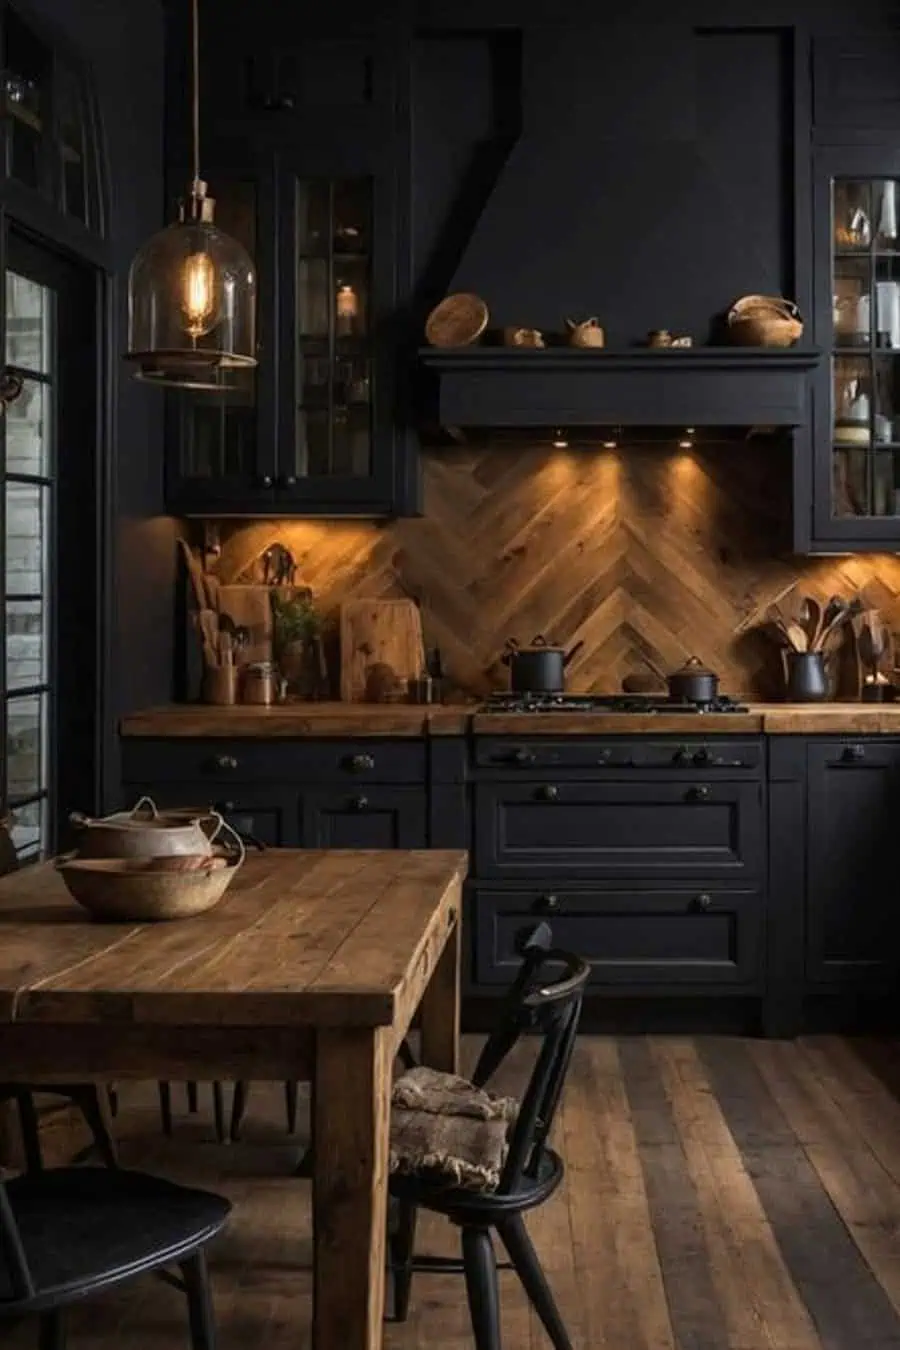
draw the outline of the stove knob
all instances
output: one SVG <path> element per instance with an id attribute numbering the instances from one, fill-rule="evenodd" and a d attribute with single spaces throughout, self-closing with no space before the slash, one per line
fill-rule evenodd
<path id="1" fill-rule="evenodd" d="M 686 765 L 692 763 L 692 758 L 691 753 L 687 746 L 680 746 L 674 753 L 672 758 L 674 763 L 680 765 Z"/>
<path id="2" fill-rule="evenodd" d="M 693 754 L 693 763 L 696 765 L 704 765 L 710 763 L 710 755 L 708 749 L 704 748 L 700 748 Z"/>
<path id="3" fill-rule="evenodd" d="M 534 753 L 524 748 L 519 748 L 513 752 L 511 758 L 516 765 L 526 766 L 534 763 L 536 758 Z"/>

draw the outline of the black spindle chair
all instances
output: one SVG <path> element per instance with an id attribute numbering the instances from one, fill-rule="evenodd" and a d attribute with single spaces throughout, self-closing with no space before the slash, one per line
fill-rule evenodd
<path id="1" fill-rule="evenodd" d="M 72 1303 L 104 1292 L 141 1274 L 178 1266 L 182 1278 L 170 1277 L 187 1295 L 192 1350 L 215 1350 L 215 1327 L 204 1248 L 226 1225 L 231 1206 L 224 1198 L 137 1172 L 99 1168 L 62 1168 L 30 1173 L 0 1184 L 0 1320 L 36 1314 L 40 1322 L 40 1350 L 65 1350 L 64 1310 Z"/>
<path id="2" fill-rule="evenodd" d="M 496 1256 L 491 1232 L 497 1232 L 523 1285 L 556 1350 L 571 1350 L 571 1342 L 522 1218 L 524 1212 L 542 1204 L 556 1191 L 564 1175 L 564 1161 L 547 1143 L 575 1043 L 584 989 L 590 970 L 586 960 L 552 947 L 550 927 L 539 923 L 522 942 L 523 964 L 505 999 L 497 1027 L 484 1046 L 471 1081 L 483 1088 L 525 1031 L 536 1030 L 541 1036 L 536 1061 L 509 1138 L 509 1150 L 496 1191 L 462 1190 L 439 1179 L 421 1175 L 393 1174 L 389 1186 L 396 1202 L 396 1224 L 390 1239 L 390 1263 L 393 1276 L 395 1320 L 407 1318 L 413 1270 L 463 1271 L 477 1350 L 500 1350 L 500 1320 Z M 461 1229 L 462 1259 L 414 1256 L 416 1217 L 419 1208 L 443 1214 Z"/>

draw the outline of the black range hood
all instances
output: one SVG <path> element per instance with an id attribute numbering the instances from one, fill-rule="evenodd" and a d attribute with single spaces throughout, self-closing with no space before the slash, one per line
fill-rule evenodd
<path id="1" fill-rule="evenodd" d="M 613 350 L 589 350 L 570 348 L 527 349 L 486 347 L 426 348 L 419 353 L 423 373 L 421 422 L 450 428 L 485 427 L 594 427 L 599 425 L 660 427 L 683 426 L 739 426 L 796 427 L 809 421 L 810 372 L 818 366 L 822 354 L 817 349 L 725 347 Z"/>

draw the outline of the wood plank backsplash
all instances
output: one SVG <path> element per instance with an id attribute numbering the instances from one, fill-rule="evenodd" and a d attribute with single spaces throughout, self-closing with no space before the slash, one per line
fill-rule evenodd
<path id="1" fill-rule="evenodd" d="M 221 581 L 257 580 L 260 555 L 275 540 L 289 547 L 321 610 L 333 619 L 345 598 L 411 596 L 421 603 L 427 644 L 440 646 L 455 689 L 475 696 L 506 683 L 499 657 L 509 635 L 528 642 L 538 632 L 561 644 L 585 643 L 568 670 L 570 690 L 617 691 L 628 673 L 666 672 L 696 654 L 720 674 L 723 692 L 770 699 L 781 694 L 780 658 L 767 637 L 752 628 L 771 600 L 795 582 L 798 594 L 849 595 L 861 591 L 900 632 L 900 558 L 890 554 L 805 559 L 790 553 L 791 467 L 786 447 L 751 441 L 683 452 L 651 447 L 561 450 L 538 446 L 426 451 L 423 518 L 386 522 L 275 520 L 222 523 Z"/>

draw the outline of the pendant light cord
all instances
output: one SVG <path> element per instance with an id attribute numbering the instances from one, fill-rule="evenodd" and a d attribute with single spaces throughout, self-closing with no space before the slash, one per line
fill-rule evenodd
<path id="1" fill-rule="evenodd" d="M 192 142 L 193 164 L 193 182 L 195 191 L 200 178 L 200 105 L 199 82 L 199 0 L 191 0 L 192 12 Z"/>

